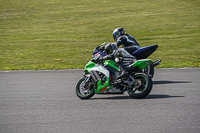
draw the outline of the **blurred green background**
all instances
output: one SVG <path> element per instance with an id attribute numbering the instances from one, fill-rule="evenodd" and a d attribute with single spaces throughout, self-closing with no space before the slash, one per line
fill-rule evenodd
<path id="1" fill-rule="evenodd" d="M 92 52 L 95 47 L 104 42 L 114 42 L 112 35 L 112 31 L 118 27 L 124 27 L 126 33 L 133 35 L 139 43 L 141 47 L 152 45 L 159 45 L 159 47 L 149 58 L 153 60 L 161 58 L 162 62 L 158 67 L 165 68 L 200 67 L 200 0 L 164 0 L 160 1 L 156 0 L 125 0 L 121 1 L 117 0 L 30 0 L 0 0 L 0 70 L 30 70 L 53 69 L 71 69 L 84 68 L 85 64 L 91 59 Z"/>

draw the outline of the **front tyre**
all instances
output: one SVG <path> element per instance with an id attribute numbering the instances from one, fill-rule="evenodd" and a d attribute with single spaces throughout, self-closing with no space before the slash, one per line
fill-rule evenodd
<path id="1" fill-rule="evenodd" d="M 147 74 L 143 73 L 138 73 L 134 75 L 133 78 L 135 79 L 136 83 L 132 88 L 127 88 L 127 93 L 128 91 L 129 96 L 135 99 L 141 99 L 145 97 L 151 92 L 152 88 L 152 81 L 151 76 L 150 78 Z"/>
<path id="2" fill-rule="evenodd" d="M 92 97 L 95 93 L 95 91 L 93 79 L 86 77 L 82 77 L 84 78 L 81 78 L 78 82 L 76 86 L 76 95 L 81 99 L 88 99 Z"/>

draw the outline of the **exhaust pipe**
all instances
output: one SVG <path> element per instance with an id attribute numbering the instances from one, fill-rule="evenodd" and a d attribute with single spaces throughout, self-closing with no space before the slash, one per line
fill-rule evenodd
<path id="1" fill-rule="evenodd" d="M 160 64 L 161 60 L 158 59 L 154 61 L 152 65 L 155 67 Z"/>

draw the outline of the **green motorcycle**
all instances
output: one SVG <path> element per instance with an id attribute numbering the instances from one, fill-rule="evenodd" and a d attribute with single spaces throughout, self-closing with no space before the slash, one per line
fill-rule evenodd
<path id="1" fill-rule="evenodd" d="M 118 60 L 132 60 L 131 64 L 127 66 L 127 71 L 128 69 L 129 74 L 128 76 L 119 80 L 117 78 L 121 73 L 119 66 L 117 65 L 115 61 L 111 60 L 106 60 L 98 63 L 94 63 L 93 59 L 87 63 L 85 67 L 84 72 L 85 73 L 81 79 L 77 82 L 76 89 L 76 95 L 81 99 L 88 99 L 95 95 L 93 94 L 98 94 L 115 90 L 119 90 L 117 91 L 122 93 L 126 91 L 128 92 L 129 96 L 135 99 L 140 99 L 146 97 L 151 91 L 153 86 L 151 77 L 149 75 L 145 73 L 141 73 L 141 70 L 145 69 L 148 66 L 153 63 L 153 61 L 149 59 L 134 60 L 130 59 L 123 58 Z M 99 59 L 100 55 L 95 57 Z"/>

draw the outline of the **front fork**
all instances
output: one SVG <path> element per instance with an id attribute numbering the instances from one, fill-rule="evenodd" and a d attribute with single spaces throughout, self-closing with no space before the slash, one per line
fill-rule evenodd
<path id="1" fill-rule="evenodd" d="M 90 80 L 88 79 L 90 78 L 86 77 L 83 82 L 83 86 L 85 86 L 85 82 L 86 83 Z"/>
<path id="2" fill-rule="evenodd" d="M 86 84 L 90 79 L 91 75 L 87 74 L 89 75 L 84 75 L 84 79 L 85 78 L 83 82 L 83 85 L 82 86 L 86 88 L 87 88 L 86 85 Z"/>

